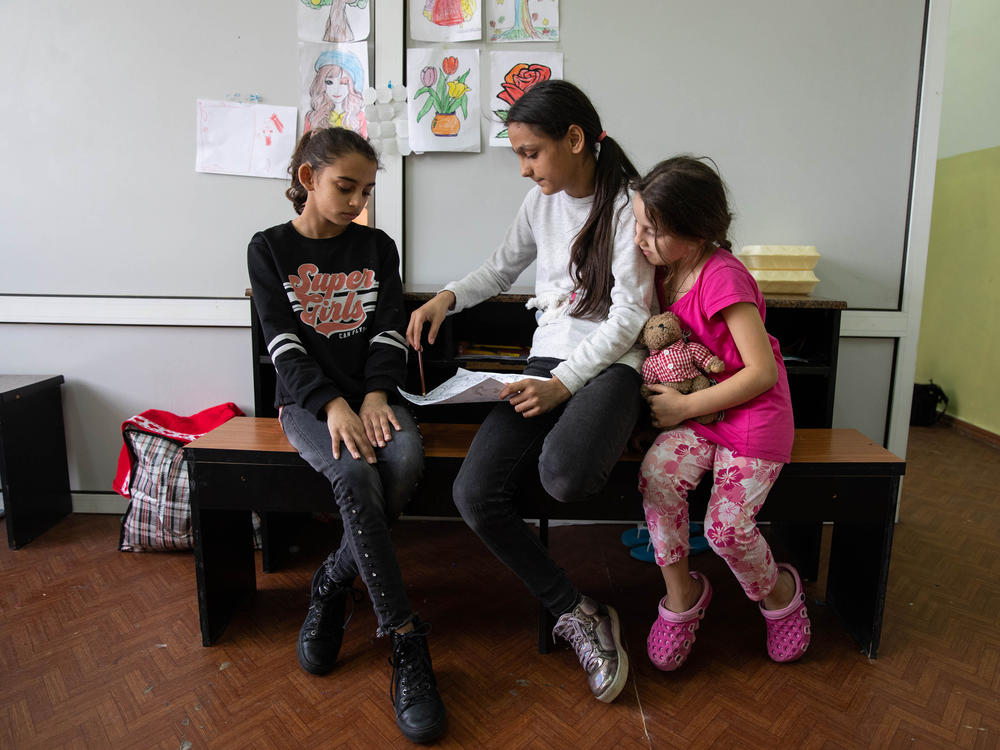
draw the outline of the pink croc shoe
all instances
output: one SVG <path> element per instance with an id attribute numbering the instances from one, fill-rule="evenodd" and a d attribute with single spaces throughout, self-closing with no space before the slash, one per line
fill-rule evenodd
<path id="1" fill-rule="evenodd" d="M 683 664 L 690 652 L 695 639 L 695 633 L 711 599 L 712 589 L 707 579 L 701 573 L 691 572 L 691 577 L 702 583 L 702 593 L 695 605 L 685 612 L 681 613 L 672 612 L 664 607 L 664 598 L 658 605 L 658 617 L 651 627 L 647 641 L 647 651 L 650 659 L 657 668 L 664 671 L 673 671 Z"/>
<path id="2" fill-rule="evenodd" d="M 789 571 L 793 577 L 795 584 L 795 592 L 790 603 L 785 608 L 778 610 L 767 610 L 760 604 L 761 613 L 765 619 L 767 631 L 767 648 L 770 659 L 781 663 L 794 661 L 802 656 L 810 643 L 811 626 L 807 611 L 800 577 L 794 567 L 781 562 L 777 568 Z"/>

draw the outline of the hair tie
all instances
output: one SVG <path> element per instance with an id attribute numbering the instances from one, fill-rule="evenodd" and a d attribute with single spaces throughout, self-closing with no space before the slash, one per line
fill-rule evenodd
<path id="1" fill-rule="evenodd" d="M 599 143 L 604 140 L 607 135 L 606 131 L 602 130 L 600 134 L 597 136 L 596 141 Z"/>

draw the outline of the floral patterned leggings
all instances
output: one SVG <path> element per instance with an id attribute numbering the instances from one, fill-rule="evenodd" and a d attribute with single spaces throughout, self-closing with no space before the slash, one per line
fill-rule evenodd
<path id="1" fill-rule="evenodd" d="M 699 436 L 690 427 L 683 426 L 660 433 L 641 464 L 639 486 L 643 499 L 644 511 L 657 564 L 661 567 L 675 563 L 689 554 L 689 523 L 688 492 L 697 486 L 706 471 L 713 471 L 714 482 L 705 520 L 705 536 L 713 550 L 725 560 L 750 599 L 756 602 L 764 599 L 774 588 L 779 573 L 769 547 L 756 527 L 755 519 L 783 465 L 778 462 L 734 455 L 732 451 Z"/>

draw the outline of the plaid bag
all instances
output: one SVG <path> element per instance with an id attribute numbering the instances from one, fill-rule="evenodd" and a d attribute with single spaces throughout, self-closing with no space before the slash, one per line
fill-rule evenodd
<path id="1" fill-rule="evenodd" d="M 188 418 L 157 410 L 148 410 L 125 421 L 122 426 L 123 442 L 114 489 L 131 501 L 123 519 L 119 547 L 123 551 L 190 550 L 193 546 L 188 471 L 181 452 L 184 445 L 242 412 L 235 404 L 227 403 L 202 411 Z"/>

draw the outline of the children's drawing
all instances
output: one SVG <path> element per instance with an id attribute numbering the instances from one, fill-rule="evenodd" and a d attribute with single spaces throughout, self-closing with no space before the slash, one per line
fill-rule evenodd
<path id="1" fill-rule="evenodd" d="M 486 0 L 486 14 L 488 37 L 490 42 L 551 42 L 559 40 L 559 0 Z"/>
<path id="2" fill-rule="evenodd" d="M 370 31 L 370 21 L 369 0 L 300 0 L 298 15 L 298 31 L 300 40 L 316 42 L 347 42 L 364 40 L 368 38 Z"/>
<path id="3" fill-rule="evenodd" d="M 428 66 L 421 70 L 421 82 L 423 86 L 413 95 L 417 99 L 425 97 L 424 103 L 416 117 L 417 123 L 433 109 L 435 114 L 431 126 L 431 131 L 434 135 L 446 137 L 455 136 L 460 132 L 461 121 L 455 111 L 461 108 L 463 120 L 468 118 L 468 93 L 470 88 L 465 82 L 471 70 L 466 71 L 452 80 L 451 77 L 457 73 L 458 65 L 458 57 L 450 56 L 443 58 L 440 68 Z"/>
<path id="4" fill-rule="evenodd" d="M 481 0 L 412 0 L 408 4 L 410 8 L 410 35 L 414 40 L 431 41 L 459 41 L 478 40 L 482 37 Z"/>
<path id="5" fill-rule="evenodd" d="M 367 124 L 363 109 L 363 91 L 368 86 L 367 63 L 367 46 L 364 41 L 350 44 L 328 45 L 300 44 L 300 68 L 302 92 L 301 99 L 304 115 L 303 132 L 316 128 L 331 127 L 345 127 L 367 137 Z"/>
<path id="6" fill-rule="evenodd" d="M 408 51 L 407 73 L 412 85 L 408 105 L 408 126 L 410 145 L 413 151 L 479 151 L 479 62 L 478 49 L 457 49 L 446 52 L 438 48 L 413 48 Z"/>
<path id="7" fill-rule="evenodd" d="M 490 125 L 490 146 L 509 147 L 506 122 L 508 110 L 526 91 L 543 80 L 563 78 L 563 53 L 553 52 L 516 51 L 518 52 L 490 52 L 490 90 L 493 96 L 490 108 L 492 115 Z"/>
<path id="8" fill-rule="evenodd" d="M 197 100 L 196 171 L 203 172 L 287 179 L 289 161 L 296 142 L 295 124 L 296 108 L 255 103 L 244 103 L 224 101 Z"/>

